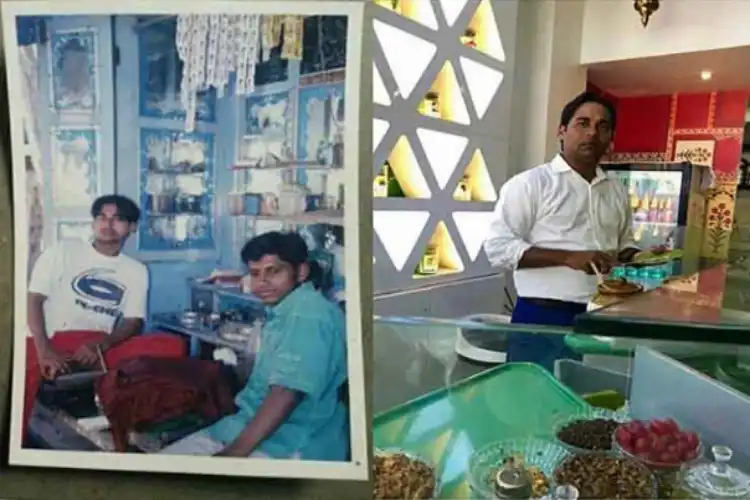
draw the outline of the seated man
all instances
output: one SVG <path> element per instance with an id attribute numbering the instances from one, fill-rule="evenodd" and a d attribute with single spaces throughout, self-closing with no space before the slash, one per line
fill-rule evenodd
<path id="1" fill-rule="evenodd" d="M 148 271 L 144 264 L 121 253 L 126 240 L 136 229 L 140 216 L 140 209 L 132 200 L 120 195 L 106 195 L 95 200 L 91 208 L 93 220 L 93 242 L 71 241 L 62 242 L 44 251 L 34 265 L 28 289 L 27 321 L 31 337 L 27 339 L 24 414 L 24 437 L 42 377 L 49 379 L 70 371 L 72 361 L 84 365 L 94 365 L 103 357 L 110 368 L 120 360 L 135 355 L 147 354 L 149 350 L 164 356 L 177 356 L 184 347 L 182 340 L 156 336 L 145 340 L 132 338 L 142 332 L 146 315 L 148 288 Z M 127 349 L 123 349 L 125 341 L 130 339 Z"/>
<path id="2" fill-rule="evenodd" d="M 311 282 L 316 267 L 308 261 L 308 249 L 303 239 L 296 233 L 269 232 L 259 235 L 248 242 L 242 250 L 241 257 L 249 269 L 252 293 L 268 307 L 268 316 L 261 333 L 261 342 L 249 380 L 234 400 L 239 410 L 200 432 L 192 435 L 164 449 L 161 453 L 244 457 L 293 458 L 312 460 L 346 461 L 349 453 L 347 410 L 339 398 L 339 390 L 347 377 L 345 325 L 344 314 L 338 306 L 324 297 Z"/>

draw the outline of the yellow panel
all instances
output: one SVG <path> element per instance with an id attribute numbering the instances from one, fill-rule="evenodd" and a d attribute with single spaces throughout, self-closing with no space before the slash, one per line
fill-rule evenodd
<path id="1" fill-rule="evenodd" d="M 435 276 L 460 273 L 464 271 L 464 265 L 453 241 L 444 222 L 440 221 L 437 225 L 429 242 L 427 247 L 423 253 L 423 261 L 427 261 L 421 266 L 423 270 L 415 270 L 414 279 L 420 279 L 429 278 Z M 426 255 L 432 251 L 432 255 Z"/>
<path id="2" fill-rule="evenodd" d="M 468 125 L 470 121 L 466 105 L 457 82 L 455 70 L 450 62 L 446 62 L 436 79 L 433 83 L 429 92 L 420 103 L 419 112 L 424 115 L 461 124 Z M 432 105 L 436 99 L 438 105 Z"/>
<path id="3" fill-rule="evenodd" d="M 493 202 L 497 200 L 497 193 L 488 172 L 486 164 L 481 150 L 477 149 L 465 170 L 463 178 L 459 182 L 459 184 L 454 192 L 454 198 L 458 201 L 466 201 Z"/>

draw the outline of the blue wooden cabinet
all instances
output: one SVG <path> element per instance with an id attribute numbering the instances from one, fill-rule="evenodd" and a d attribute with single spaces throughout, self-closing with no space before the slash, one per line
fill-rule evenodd
<path id="1" fill-rule="evenodd" d="M 98 196 L 115 192 L 114 166 L 115 162 L 114 129 L 115 125 L 114 104 L 112 33 L 110 19 L 105 17 L 59 16 L 45 22 L 47 43 L 39 47 L 39 99 L 35 110 L 39 120 L 39 145 L 44 179 L 42 196 L 44 207 L 43 247 L 47 248 L 60 240 L 87 237 L 91 230 L 91 205 Z"/>

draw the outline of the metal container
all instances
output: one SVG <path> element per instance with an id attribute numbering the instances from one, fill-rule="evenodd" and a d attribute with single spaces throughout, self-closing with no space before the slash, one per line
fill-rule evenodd
<path id="1" fill-rule="evenodd" d="M 188 327 L 194 327 L 200 323 L 200 317 L 198 313 L 194 311 L 184 311 L 180 319 L 182 325 Z"/>
<path id="2" fill-rule="evenodd" d="M 495 495 L 497 499 L 528 499 L 532 497 L 533 493 L 531 476 L 521 461 L 512 459 L 508 461 L 497 473 L 495 479 Z"/>

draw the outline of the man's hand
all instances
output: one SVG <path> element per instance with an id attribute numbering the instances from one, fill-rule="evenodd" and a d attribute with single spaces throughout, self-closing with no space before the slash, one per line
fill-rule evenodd
<path id="1" fill-rule="evenodd" d="M 225 448 L 212 456 L 219 457 L 243 457 L 245 456 L 239 453 L 235 446 L 230 445 Z"/>
<path id="2" fill-rule="evenodd" d="M 76 351 L 73 356 L 73 360 L 74 360 L 83 365 L 90 366 L 96 365 L 99 361 L 99 355 L 97 350 L 98 344 L 85 344 Z"/>
<path id="3" fill-rule="evenodd" d="M 43 377 L 48 380 L 52 380 L 59 374 L 66 373 L 70 370 L 66 360 L 66 357 L 59 353 L 51 346 L 47 345 L 37 351 L 39 367 Z"/>
<path id="4" fill-rule="evenodd" d="M 565 259 L 565 265 L 570 268 L 590 274 L 595 274 L 593 267 L 594 265 L 602 275 L 608 274 L 617 263 L 617 259 L 612 255 L 604 252 L 596 251 L 571 251 Z"/>

